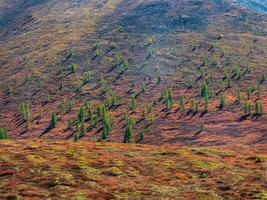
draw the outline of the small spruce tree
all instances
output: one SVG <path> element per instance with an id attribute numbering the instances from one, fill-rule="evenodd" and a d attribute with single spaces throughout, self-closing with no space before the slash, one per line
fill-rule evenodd
<path id="1" fill-rule="evenodd" d="M 144 81 L 142 81 L 141 86 L 141 92 L 144 93 L 146 88 Z"/>
<path id="2" fill-rule="evenodd" d="M 130 143 L 132 138 L 133 130 L 135 125 L 135 121 L 132 119 L 127 119 L 126 124 L 124 136 L 124 143 Z"/>
<path id="3" fill-rule="evenodd" d="M 73 140 L 75 141 L 73 142 L 77 142 L 79 139 L 79 135 L 78 134 L 74 134 Z"/>
<path id="4" fill-rule="evenodd" d="M 136 111 L 136 101 L 135 97 L 133 97 L 131 103 L 130 108 L 133 113 L 137 112 Z"/>
<path id="5" fill-rule="evenodd" d="M 200 112 L 199 111 L 199 102 L 197 102 L 199 101 L 195 102 L 194 111 L 196 113 Z"/>
<path id="6" fill-rule="evenodd" d="M 236 94 L 236 102 L 239 104 L 241 100 L 241 93 L 239 89 L 237 89 Z"/>
<path id="7" fill-rule="evenodd" d="M 139 141 L 145 140 L 144 139 L 144 131 L 142 129 L 139 135 Z"/>
<path id="8" fill-rule="evenodd" d="M 261 115 L 263 114 L 263 107 L 261 102 L 257 101 L 255 105 L 255 114 L 260 116 Z"/>
<path id="9" fill-rule="evenodd" d="M 266 75 L 264 74 L 262 74 L 262 76 L 260 80 L 260 83 L 264 83 L 266 80 Z"/>
<path id="10" fill-rule="evenodd" d="M 102 141 L 106 139 L 106 138 L 109 134 L 111 130 L 111 125 L 108 111 L 104 106 L 102 110 L 103 125 L 103 129 L 102 134 L 100 140 Z"/>
<path id="11" fill-rule="evenodd" d="M 86 126 L 84 121 L 83 120 L 80 124 L 80 137 L 83 137 L 86 133 Z"/>
<path id="12" fill-rule="evenodd" d="M 170 88 L 169 87 L 166 91 L 166 96 L 167 94 L 165 102 L 166 106 L 167 109 L 170 110 L 171 106 L 172 108 L 173 102 L 172 89 Z"/>
<path id="13" fill-rule="evenodd" d="M 5 128 L 1 128 L 0 131 L 0 140 L 5 140 L 9 139 L 9 135 L 7 129 Z"/>
<path id="14" fill-rule="evenodd" d="M 77 69 L 77 68 L 76 64 L 72 63 L 71 66 L 71 73 L 75 73 Z"/>
<path id="15" fill-rule="evenodd" d="M 57 124 L 57 117 L 55 112 L 54 111 L 51 115 L 50 128 L 55 128 Z"/>
<path id="16" fill-rule="evenodd" d="M 251 106 L 249 101 L 245 101 L 243 105 L 243 116 L 247 116 L 250 115 L 251 110 Z"/>
<path id="17" fill-rule="evenodd" d="M 85 111 L 84 107 L 81 107 L 79 110 L 77 117 L 77 122 L 80 123 L 84 121 L 85 117 Z"/>
<path id="18" fill-rule="evenodd" d="M 221 96 L 219 108 L 221 109 L 224 108 L 225 104 L 225 97 L 223 93 Z"/>

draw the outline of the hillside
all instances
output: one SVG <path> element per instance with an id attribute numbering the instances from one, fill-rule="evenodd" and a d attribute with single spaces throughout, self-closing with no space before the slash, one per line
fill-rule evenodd
<path id="1" fill-rule="evenodd" d="M 184 1 L 152 1 L 148 0 L 128 1 L 124 0 L 42 1 L 5 0 L 0 2 L 0 90 L 0 115 L 1 127 L 7 128 L 11 139 L 19 139 L 42 138 L 52 140 L 71 140 L 76 136 L 85 141 L 98 141 L 104 138 L 107 142 L 123 142 L 128 121 L 135 120 L 130 140 L 134 142 L 149 144 L 174 144 L 207 146 L 214 145 L 265 145 L 267 141 L 267 123 L 266 77 L 267 17 L 236 6 L 227 1 L 200 1 L 196 0 Z M 109 124 L 108 131 L 103 127 L 104 117 L 97 113 L 97 108 L 101 109 L 105 103 Z M 51 128 L 50 119 L 53 111 L 58 119 L 55 127 Z M 27 117 L 18 111 L 24 102 L 27 107 Z M 76 120 L 79 110 L 83 110 L 85 114 L 80 122 Z M 145 138 L 140 139 L 141 131 Z"/>
<path id="2" fill-rule="evenodd" d="M 207 199 L 211 200 L 230 199 L 238 200 L 249 199 L 266 199 L 266 183 L 267 153 L 266 149 L 241 149 L 240 153 L 226 149 L 216 147 L 204 148 L 188 148 L 140 145 L 106 144 L 93 144 L 81 142 L 76 143 L 70 142 L 54 142 L 50 143 L 37 141 L 10 141 L 4 143 L 0 141 L 0 199 L 23 199 L 27 200 L 44 199 L 71 199 L 75 200 L 98 199 L 125 199 L 129 200 L 148 199 Z"/>
<path id="3" fill-rule="evenodd" d="M 77 200 L 94 199 L 115 199 L 136 200 L 140 199 L 237 200 L 257 199 L 263 200 L 267 198 L 267 62 L 267 28 L 266 1 L 249 0 L 0 0 L 0 199 L 6 200 L 65 199 Z"/>
<path id="4" fill-rule="evenodd" d="M 245 7 L 250 9 L 256 12 L 257 12 L 267 15 L 267 1 L 265 0 L 237 0 L 235 1 L 241 5 L 245 6 Z"/>

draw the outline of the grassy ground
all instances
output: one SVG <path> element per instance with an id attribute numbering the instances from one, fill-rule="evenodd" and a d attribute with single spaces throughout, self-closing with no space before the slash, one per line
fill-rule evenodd
<path id="1" fill-rule="evenodd" d="M 233 151 L 222 148 L 193 148 L 139 145 L 128 145 L 105 143 L 90 144 L 82 142 L 56 142 L 26 141 L 8 141 L 0 143 L 0 199 L 80 199 L 196 199 L 266 199 L 267 192 L 266 183 L 267 156 L 266 150 L 242 149 L 238 151 Z"/>
<path id="2" fill-rule="evenodd" d="M 128 27 L 129 21 L 136 18 L 140 9 L 146 9 L 150 4 L 141 6 L 141 2 L 130 3 L 113 1 L 84 3 L 84 9 L 70 1 L 61 5 L 50 3 L 41 7 L 34 15 L 37 21 L 29 22 L 34 29 L 18 29 L 18 35 L 7 34 L 6 38 L 2 41 L 1 60 L 3 64 L 0 75 L 1 79 L 0 119 L 2 127 L 8 128 L 11 138 L 25 138 L 72 139 L 74 134 L 79 133 L 75 120 L 79 109 L 88 101 L 91 105 L 92 111 L 95 112 L 98 105 L 103 104 L 111 93 L 115 93 L 117 101 L 115 108 L 109 110 L 112 120 L 112 130 L 107 140 L 111 142 L 122 142 L 125 124 L 124 117 L 125 113 L 138 122 L 133 135 L 133 142 L 138 141 L 140 130 L 145 128 L 145 139 L 141 142 L 154 144 L 173 143 L 210 145 L 215 144 L 238 144 L 251 145 L 267 142 L 266 131 L 266 114 L 255 118 L 255 101 L 261 102 L 265 113 L 267 108 L 266 95 L 266 81 L 260 84 L 261 92 L 260 98 L 254 90 L 249 100 L 251 104 L 251 115 L 243 120 L 242 107 L 247 98 L 247 90 L 253 83 L 257 86 L 266 70 L 266 40 L 264 24 L 267 18 L 235 9 L 231 9 L 227 12 L 218 8 L 208 1 L 204 5 L 212 8 L 205 18 L 205 30 L 192 31 L 178 30 L 178 35 L 173 29 L 169 32 L 164 28 L 162 33 L 153 32 L 153 21 L 144 22 L 144 26 L 152 27 L 152 33 L 134 33 Z M 212 74 L 211 87 L 216 95 L 209 100 L 209 113 L 204 113 L 204 100 L 197 98 L 208 74 Z M 88 120 L 86 124 L 87 132 L 82 140 L 96 141 L 100 138 L 102 126 L 101 121 L 93 127 Z M 242 78 L 237 81 L 235 76 L 231 80 L 231 88 L 226 89 L 226 81 L 224 81 L 224 92 L 220 90 L 225 68 L 232 77 L 234 64 L 238 66 L 242 74 Z M 29 103 L 30 114 L 30 125 L 27 130 L 17 111 L 21 102 Z M 173 89 L 174 104 L 170 111 L 166 110 L 164 100 L 159 101 L 162 92 L 167 86 Z M 55 129 L 47 131 L 52 111 L 56 112 L 59 119 L 58 125 Z M 113 59 L 117 56 L 129 62 L 129 67 L 124 74 L 120 74 L 122 64 L 115 64 Z M 199 112 L 195 115 L 190 109 L 190 102 L 193 98 L 199 102 Z M 133 96 L 138 94 L 136 114 L 130 111 L 130 103 Z M 109 85 L 109 92 L 105 94 L 100 83 L 101 75 Z M 178 101 L 179 96 L 184 96 L 186 112 L 182 114 Z M 194 6 L 189 7 L 184 3 L 180 5 L 185 8 L 193 19 L 199 16 L 194 16 Z M 246 13 L 246 20 L 237 25 L 234 19 L 241 13 Z M 222 110 L 218 109 L 222 93 L 224 93 L 226 104 Z M 241 104 L 235 104 L 237 88 L 241 90 Z M 91 78 L 87 84 L 83 84 L 85 73 L 91 73 Z M 42 13 L 46 6 L 50 6 L 47 18 L 42 17 Z M 48 28 L 49 20 L 57 19 L 52 30 Z M 77 67 L 75 74 L 70 72 L 71 63 L 76 63 Z M 199 68 L 204 68 L 206 77 L 199 79 L 200 75 Z M 71 112 L 67 112 L 68 106 L 71 100 L 75 101 Z M 200 122 L 205 123 L 205 130 L 199 135 Z M 99 48 L 100 56 L 95 58 L 95 51 L 96 43 Z M 140 93 L 142 80 L 146 88 L 145 93 Z M 62 9 L 67 9 L 70 15 L 60 15 Z M 143 106 L 147 110 L 146 117 L 141 116 Z M 173 5 L 169 12 L 174 14 L 177 8 Z M 170 19 L 165 16 L 163 23 L 171 23 Z M 188 90 L 188 84 L 191 79 L 194 86 Z M 72 50 L 72 56 L 66 61 L 69 51 Z M 59 107 L 64 99 L 63 111 Z M 255 17 L 260 23 L 253 23 Z M 148 127 L 151 119 L 155 122 Z M 121 12 L 130 9 L 131 13 Z M 70 129 L 68 123 L 69 119 L 72 124 Z M 247 74 L 247 65 L 251 71 Z M 143 12 L 145 17 L 150 13 Z M 134 20 L 133 25 L 139 27 Z M 22 44 L 27 40 L 27 46 Z M 156 83 L 159 77 L 161 82 Z M 62 82 L 63 87 L 59 89 Z"/>

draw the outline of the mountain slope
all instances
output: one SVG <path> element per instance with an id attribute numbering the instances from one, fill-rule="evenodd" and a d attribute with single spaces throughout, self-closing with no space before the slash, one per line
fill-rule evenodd
<path id="1" fill-rule="evenodd" d="M 267 1 L 265 0 L 238 0 L 234 1 L 241 5 L 246 7 L 257 12 L 267 15 Z"/>

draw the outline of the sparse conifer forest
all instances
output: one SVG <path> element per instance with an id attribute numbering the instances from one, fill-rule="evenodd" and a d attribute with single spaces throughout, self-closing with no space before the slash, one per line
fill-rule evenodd
<path id="1" fill-rule="evenodd" d="M 267 6 L 264 1 L 254 0 L 225 0 L 215 1 L 181 0 L 147 1 L 143 0 L 51 1 L 40 0 L 36 1 L 0 1 L 0 199 L 177 199 L 266 199 L 267 133 Z"/>

